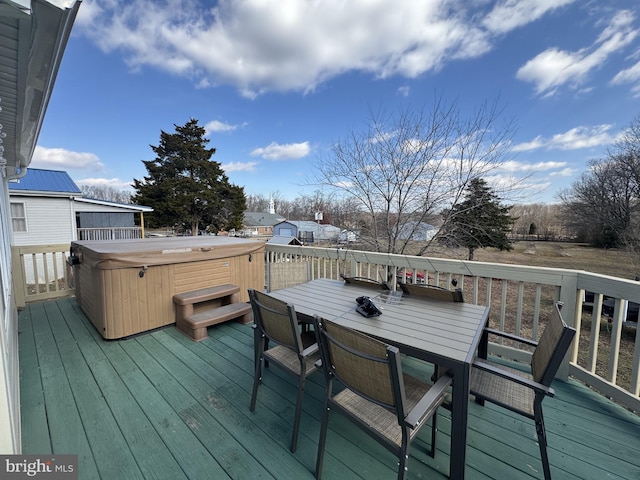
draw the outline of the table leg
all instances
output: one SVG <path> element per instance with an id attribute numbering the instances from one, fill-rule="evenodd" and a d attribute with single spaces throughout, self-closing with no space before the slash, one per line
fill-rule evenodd
<path id="1" fill-rule="evenodd" d="M 465 475 L 466 457 L 467 420 L 468 414 L 468 398 L 470 385 L 469 381 L 470 377 L 470 367 L 467 363 L 456 367 L 453 373 L 452 405 L 451 420 L 451 444 L 450 467 L 450 479 L 455 480 L 463 480 Z"/>

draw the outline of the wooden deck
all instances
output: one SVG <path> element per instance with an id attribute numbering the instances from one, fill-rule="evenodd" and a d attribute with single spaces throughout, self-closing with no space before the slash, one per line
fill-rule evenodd
<path id="1" fill-rule="evenodd" d="M 224 479 L 313 479 L 324 379 L 320 372 L 310 378 L 306 391 L 298 450 L 294 455 L 288 451 L 296 388 L 278 369 L 268 369 L 259 392 L 255 414 L 249 412 L 253 356 L 251 327 L 232 322 L 209 328 L 209 339 L 196 344 L 172 327 L 118 341 L 104 341 L 78 307 L 74 297 L 28 305 L 20 315 L 20 357 L 23 454 L 79 454 L 79 479 Z M 556 397 L 544 401 L 552 474 L 555 479 L 640 479 L 640 418 L 576 382 L 555 382 Z M 543 479 L 533 422 L 490 405 L 481 407 L 472 402 L 470 408 L 467 462 L 467 479 Z M 323 479 L 387 479 L 395 477 L 395 457 L 335 414 L 331 421 Z M 435 460 L 425 454 L 430 434 L 427 428 L 412 448 L 408 478 L 447 478 L 448 464 L 450 414 L 441 410 L 439 421 L 438 448 Z M 414 371 L 425 367 L 408 358 L 406 368 Z"/>

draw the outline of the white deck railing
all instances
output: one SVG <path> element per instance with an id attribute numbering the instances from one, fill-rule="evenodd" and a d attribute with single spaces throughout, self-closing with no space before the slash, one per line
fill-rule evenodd
<path id="1" fill-rule="evenodd" d="M 341 249 L 271 245 L 266 245 L 267 262 L 308 262 L 311 278 L 340 278 L 340 274 L 385 280 L 395 289 L 397 279 L 449 286 L 454 278 L 463 290 L 466 302 L 491 306 L 490 322 L 492 327 L 537 340 L 554 300 L 563 302 L 563 318 L 579 330 L 561 373 L 573 376 L 635 411 L 640 411 L 640 337 L 635 326 L 626 322 L 624 304 L 628 301 L 640 303 L 640 283 L 628 280 L 576 270 L 524 266 L 398 255 Z M 490 351 L 518 360 L 526 360 L 529 355 L 517 346 L 492 343 Z M 610 325 L 602 324 L 602 296 L 615 298 L 615 306 Z M 594 305 L 589 309 L 583 307 L 584 291 L 595 292 Z"/>
<path id="2" fill-rule="evenodd" d="M 112 240 L 131 239 L 142 238 L 142 227 L 109 227 L 107 228 L 77 228 L 78 240 Z"/>
<path id="3" fill-rule="evenodd" d="M 533 339 L 538 338 L 554 300 L 563 302 L 563 318 L 579 330 L 561 374 L 571 375 L 635 411 L 640 411 L 640 335 L 636 326 L 625 325 L 625 301 L 640 303 L 640 283 L 584 271 L 408 256 L 330 248 L 284 246 L 266 244 L 266 263 L 307 262 L 310 277 L 339 279 L 341 274 L 387 280 L 394 289 L 397 278 L 407 281 L 417 280 L 448 287 L 454 278 L 463 290 L 466 302 L 491 306 L 490 322 L 492 327 Z M 69 244 L 13 247 L 14 289 L 18 306 L 24 306 L 26 302 L 74 294 L 72 270 L 66 265 Z M 526 360 L 529 356 L 518 345 L 491 344 L 491 351 L 518 360 Z M 602 301 L 605 296 L 615 299 L 611 323 L 603 322 Z M 595 292 L 592 308 L 583 308 L 584 291 Z"/>
<path id="4" fill-rule="evenodd" d="M 74 294 L 73 277 L 72 269 L 67 265 L 66 260 L 69 254 L 70 244 L 58 244 L 56 245 L 44 245 L 12 247 L 12 256 L 13 288 L 17 306 L 21 308 L 25 306 L 26 302 L 51 299 Z"/>

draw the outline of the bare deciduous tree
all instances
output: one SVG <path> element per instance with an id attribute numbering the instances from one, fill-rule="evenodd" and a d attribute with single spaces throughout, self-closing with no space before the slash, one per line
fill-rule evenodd
<path id="1" fill-rule="evenodd" d="M 470 118 L 463 118 L 456 104 L 448 105 L 437 99 L 432 109 L 416 111 L 406 110 L 393 115 L 373 115 L 367 129 L 361 132 L 351 131 L 347 137 L 335 143 L 329 155 L 320 158 L 316 183 L 340 193 L 343 198 L 355 199 L 368 220 L 360 227 L 361 238 L 367 247 L 379 252 L 404 253 L 414 234 L 426 222 L 431 222 L 444 208 L 450 208 L 459 202 L 468 184 L 472 179 L 484 177 L 503 163 L 508 152 L 513 131 L 511 123 L 498 124 L 499 112 L 496 104 L 483 104 Z M 428 244 L 417 253 L 423 254 Z"/>
<path id="2" fill-rule="evenodd" d="M 81 189 L 83 197 L 125 204 L 130 204 L 132 193 L 125 190 L 118 190 L 110 186 L 104 185 L 81 185 Z"/>
<path id="3" fill-rule="evenodd" d="M 510 214 L 514 220 L 512 233 L 516 238 L 525 239 L 534 237 L 540 240 L 552 240 L 557 238 L 563 234 L 562 222 L 560 217 L 561 211 L 560 206 L 555 204 L 532 203 L 534 204 L 514 205 L 510 211 Z"/>
<path id="4" fill-rule="evenodd" d="M 640 117 L 637 117 L 623 133 L 620 139 L 608 153 L 605 158 L 590 162 L 588 171 L 567 190 L 560 192 L 558 196 L 562 203 L 565 222 L 580 237 L 594 245 L 603 247 L 620 246 L 628 246 L 636 250 L 640 244 L 640 222 Z"/>

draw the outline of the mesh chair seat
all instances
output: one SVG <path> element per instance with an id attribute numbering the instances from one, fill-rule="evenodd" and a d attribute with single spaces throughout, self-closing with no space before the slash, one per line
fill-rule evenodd
<path id="1" fill-rule="evenodd" d="M 333 397 L 334 401 L 362 422 L 398 446 L 402 446 L 402 430 L 398 422 L 397 413 L 370 401 L 347 388 Z M 427 392 L 431 386 L 407 374 L 403 374 L 407 408 L 411 410 Z M 418 433 L 419 429 L 409 429 L 411 439 Z M 429 412 L 424 416 L 429 417 L 434 412 Z M 438 404 L 434 404 L 433 411 L 437 408 Z"/>
<path id="2" fill-rule="evenodd" d="M 298 355 L 296 352 L 282 345 L 277 345 L 264 352 L 264 357 L 269 360 L 272 361 L 289 370 L 296 375 L 300 375 L 300 363 Z M 317 370 L 315 363 L 320 359 L 320 354 L 317 352 L 312 354 L 304 359 L 305 365 L 305 372 L 307 375 Z"/>
<path id="3" fill-rule="evenodd" d="M 474 368 L 472 371 L 470 387 L 473 392 L 492 402 L 510 409 L 514 408 L 533 419 L 534 417 L 534 408 L 535 392 L 531 388 L 485 371 Z M 509 371 L 519 376 L 532 380 L 533 378 L 531 374 L 499 364 L 493 364 L 503 370 Z"/>

